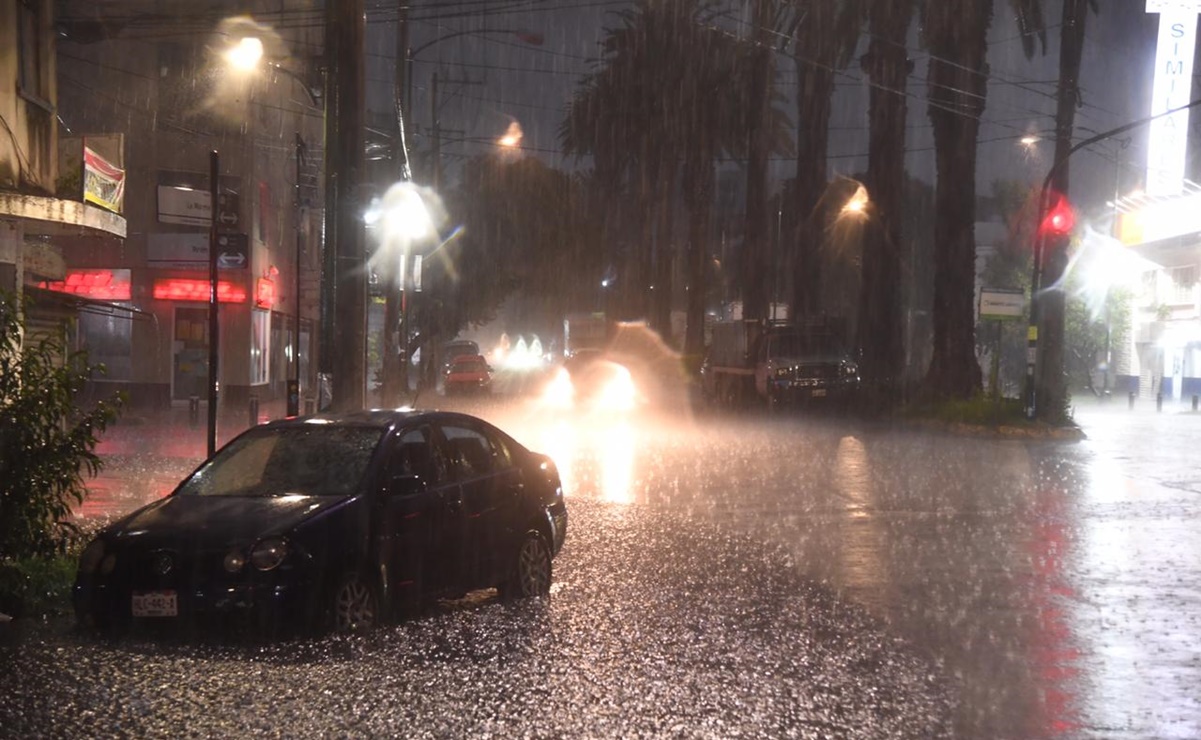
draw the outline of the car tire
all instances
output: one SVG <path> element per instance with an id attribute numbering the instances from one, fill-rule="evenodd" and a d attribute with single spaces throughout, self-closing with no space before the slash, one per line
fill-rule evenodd
<path id="1" fill-rule="evenodd" d="M 536 530 L 529 530 L 523 537 L 515 555 L 510 577 L 497 588 L 502 599 L 518 599 L 545 596 L 549 594 L 552 575 L 551 552 L 545 537 Z"/>
<path id="2" fill-rule="evenodd" d="M 351 634 L 367 632 L 378 626 L 380 617 L 379 600 L 375 591 L 368 582 L 359 575 L 353 573 L 346 575 L 339 580 L 332 593 L 331 602 L 331 627 L 333 632 L 341 634 Z"/>

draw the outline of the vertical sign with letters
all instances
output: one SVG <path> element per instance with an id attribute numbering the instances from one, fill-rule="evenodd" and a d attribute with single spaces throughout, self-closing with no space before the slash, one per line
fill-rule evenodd
<path id="1" fill-rule="evenodd" d="M 1160 15 L 1151 108 L 1151 116 L 1187 105 L 1190 99 L 1198 17 L 1201 12 L 1201 0 L 1147 0 L 1146 12 Z M 1147 195 L 1158 196 L 1179 195 L 1183 190 L 1189 123 L 1189 111 L 1185 110 L 1150 122 L 1146 187 Z"/>

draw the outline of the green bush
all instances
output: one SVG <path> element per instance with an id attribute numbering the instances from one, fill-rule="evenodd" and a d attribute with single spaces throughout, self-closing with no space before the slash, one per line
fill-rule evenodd
<path id="1" fill-rule="evenodd" d="M 67 554 L 48 558 L 31 558 L 0 563 L 0 612 L 15 617 L 68 611 L 70 605 L 70 594 L 77 565 L 77 554 Z"/>
<path id="2" fill-rule="evenodd" d="M 98 436 L 116 416 L 123 399 L 118 395 L 85 411 L 76 405 L 77 397 L 92 373 L 103 372 L 102 366 L 89 364 L 84 352 L 68 352 L 63 337 L 55 335 L 31 341 L 25 335 L 22 308 L 10 294 L 0 294 L 0 563 L 61 556 L 69 550 L 79 530 L 70 520 L 73 507 L 82 502 L 86 493 L 85 476 L 95 476 L 103 463 L 94 451 Z"/>

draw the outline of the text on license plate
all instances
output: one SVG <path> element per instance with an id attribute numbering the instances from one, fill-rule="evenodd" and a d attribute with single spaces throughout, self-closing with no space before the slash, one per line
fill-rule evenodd
<path id="1" fill-rule="evenodd" d="M 814 389 L 812 392 L 812 396 L 817 397 L 823 397 L 827 395 L 826 389 Z"/>
<path id="2" fill-rule="evenodd" d="M 132 598 L 132 617 L 174 617 L 178 615 L 177 596 L 175 591 L 153 591 L 155 592 L 133 593 Z"/>

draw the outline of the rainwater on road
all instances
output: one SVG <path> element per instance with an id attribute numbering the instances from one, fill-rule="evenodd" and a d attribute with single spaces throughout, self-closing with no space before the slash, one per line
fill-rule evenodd
<path id="1" fill-rule="evenodd" d="M 546 605 L 504 606 L 487 592 L 367 637 L 246 648 L 130 639 L 105 643 L 58 622 L 20 627 L 1 644 L 0 726 L 50 736 L 212 734 L 469 736 L 482 735 L 669 737 L 1201 737 L 1201 477 L 1192 446 L 1201 414 L 1084 405 L 1075 412 L 1089 439 L 1075 443 L 976 438 L 820 417 L 613 415 L 586 418 L 553 416 L 527 402 L 467 405 L 555 461 L 563 472 L 572 518 L 567 547 L 556 561 L 554 593 Z M 89 504 L 92 517 L 110 514 L 161 494 L 152 474 L 134 486 L 116 483 Z"/>

